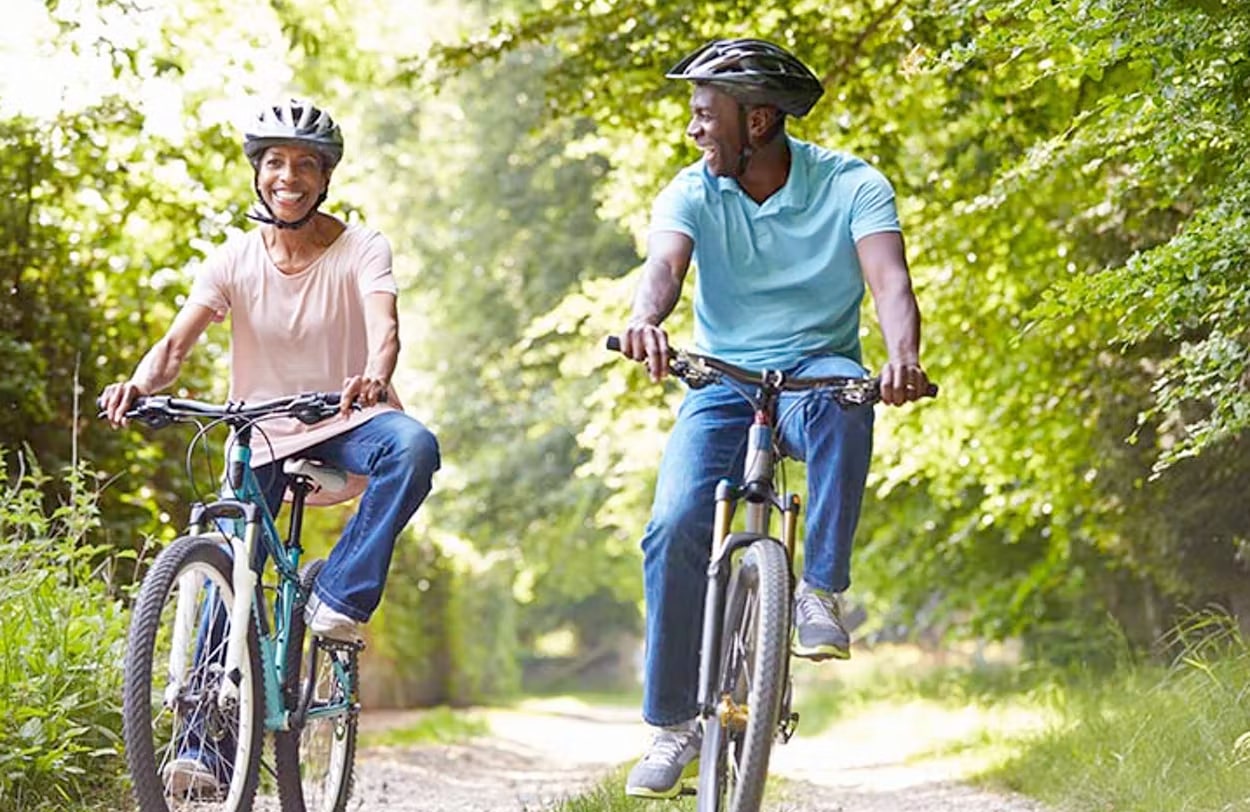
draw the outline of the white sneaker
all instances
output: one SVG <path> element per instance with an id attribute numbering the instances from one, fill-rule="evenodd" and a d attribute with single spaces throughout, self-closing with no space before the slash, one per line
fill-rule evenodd
<path id="1" fill-rule="evenodd" d="M 364 642 L 360 623 L 324 603 L 314 594 L 309 599 L 305 608 L 305 618 L 308 629 L 315 635 L 340 642 L 359 643 Z"/>
<path id="2" fill-rule="evenodd" d="M 220 793 L 221 785 L 214 773 L 197 758 L 175 758 L 167 763 L 161 772 L 167 797 L 178 799 L 213 797 Z"/>

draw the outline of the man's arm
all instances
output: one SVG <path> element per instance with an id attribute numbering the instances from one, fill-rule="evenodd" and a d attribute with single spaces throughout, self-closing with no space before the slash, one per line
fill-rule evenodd
<path id="1" fill-rule="evenodd" d="M 920 313 L 912 288 L 901 234 L 897 232 L 880 232 L 863 237 L 855 245 L 864 277 L 873 297 L 889 359 L 881 372 L 882 400 L 892 406 L 921 398 L 928 387 L 928 379 L 919 361 L 920 337 Z"/>
<path id="2" fill-rule="evenodd" d="M 99 400 L 101 407 L 109 421 L 115 427 L 127 423 L 123 416 L 136 397 L 155 393 L 169 386 L 176 380 L 181 367 L 195 344 L 216 315 L 212 309 L 198 304 L 187 304 L 180 310 L 166 334 L 145 355 L 128 381 L 106 387 Z"/>
<path id="3" fill-rule="evenodd" d="M 621 337 L 622 353 L 633 360 L 647 361 L 650 377 L 657 382 L 668 372 L 668 345 L 666 332 L 659 326 L 672 311 L 680 297 L 682 287 L 693 253 L 693 240 L 683 233 L 671 231 L 653 232 L 648 240 L 648 250 L 640 281 L 635 293 L 630 320 Z"/>
<path id="4" fill-rule="evenodd" d="M 364 407 L 375 405 L 387 390 L 397 364 L 400 347 L 396 294 L 387 292 L 374 292 L 365 297 L 364 303 L 368 349 L 368 359 L 363 374 L 350 377 L 344 381 L 342 392 L 342 410 L 345 415 L 350 410 L 353 402 L 358 401 Z"/>

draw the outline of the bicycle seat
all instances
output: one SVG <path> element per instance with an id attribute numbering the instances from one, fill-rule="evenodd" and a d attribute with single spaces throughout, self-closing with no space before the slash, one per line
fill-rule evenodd
<path id="1" fill-rule="evenodd" d="M 315 460 L 307 459 L 287 459 L 283 465 L 283 472 L 291 476 L 303 478 L 314 483 L 317 491 L 334 492 L 345 490 L 348 484 L 348 476 L 345 471 Z"/>

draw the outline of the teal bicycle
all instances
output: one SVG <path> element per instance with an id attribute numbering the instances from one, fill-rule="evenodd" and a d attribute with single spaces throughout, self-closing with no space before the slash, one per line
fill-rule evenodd
<path id="1" fill-rule="evenodd" d="M 193 504 L 186 533 L 160 552 L 142 581 L 131 618 L 124 669 L 123 734 L 134 794 L 140 812 L 194 811 L 247 812 L 252 809 L 264 774 L 276 787 L 282 808 L 288 812 L 343 812 L 351 794 L 359 709 L 359 654 L 363 645 L 305 636 L 304 608 L 322 562 L 317 560 L 301 569 L 301 529 L 306 496 L 317 489 L 336 490 L 345 485 L 345 474 L 305 459 L 285 462 L 292 499 L 288 534 L 283 540 L 250 465 L 253 433 L 263 421 L 289 416 L 311 425 L 340 413 L 338 393 L 310 393 L 251 404 L 213 404 L 161 396 L 138 398 L 125 417 L 155 429 L 175 423 L 196 423 L 200 428 L 189 444 L 188 456 L 210 429 L 224 424 L 232 430 L 224 482 L 216 499 Z M 262 758 L 265 732 L 273 733 L 273 761 Z"/>

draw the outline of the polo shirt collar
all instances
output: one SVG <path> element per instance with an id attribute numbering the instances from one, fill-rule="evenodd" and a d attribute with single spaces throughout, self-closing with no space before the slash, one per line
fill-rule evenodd
<path id="1" fill-rule="evenodd" d="M 786 136 L 790 152 L 791 163 L 785 184 L 760 205 L 761 212 L 805 208 L 808 201 L 808 179 L 807 152 L 802 148 L 803 144 L 788 134 Z M 710 180 L 716 189 L 723 194 L 727 192 L 746 196 L 735 178 L 715 176 L 709 172 L 705 159 L 702 167 L 705 178 Z"/>

